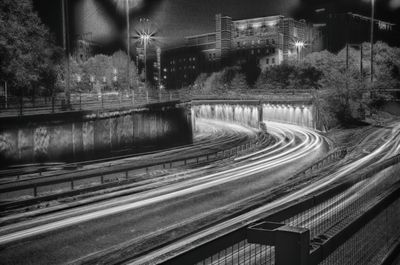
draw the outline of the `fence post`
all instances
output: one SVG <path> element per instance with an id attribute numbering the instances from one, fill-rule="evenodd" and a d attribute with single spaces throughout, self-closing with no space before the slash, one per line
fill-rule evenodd
<path id="1" fill-rule="evenodd" d="M 310 231 L 305 228 L 292 227 L 288 226 L 284 226 L 276 231 L 276 265 L 308 265 L 309 261 Z"/>
<path id="2" fill-rule="evenodd" d="M 5 109 L 9 108 L 8 107 L 8 92 L 7 81 L 5 81 Z"/>

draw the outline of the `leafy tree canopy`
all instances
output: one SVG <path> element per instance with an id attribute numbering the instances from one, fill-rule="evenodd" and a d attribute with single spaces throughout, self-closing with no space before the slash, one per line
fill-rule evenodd
<path id="1" fill-rule="evenodd" d="M 42 23 L 33 8 L 32 0 L 0 0 L 0 76 L 0 78 L 8 82 L 11 89 L 15 94 L 15 89 L 22 89 L 27 91 L 37 86 L 43 86 L 48 89 L 53 86 L 56 81 L 56 73 L 53 66 L 58 63 L 62 57 L 62 50 L 56 47 L 47 28 Z"/>

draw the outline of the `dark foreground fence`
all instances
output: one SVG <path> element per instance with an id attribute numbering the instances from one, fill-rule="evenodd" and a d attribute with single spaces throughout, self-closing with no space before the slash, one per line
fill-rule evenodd
<path id="1" fill-rule="evenodd" d="M 400 229 L 400 156 L 395 156 L 348 177 L 346 182 L 337 184 L 326 190 L 314 195 L 308 196 L 276 213 L 269 216 L 252 225 L 243 227 L 211 241 L 200 245 L 186 252 L 165 260 L 163 264 L 266 264 L 289 265 L 363 264 L 388 264 L 395 259 L 399 249 Z"/>

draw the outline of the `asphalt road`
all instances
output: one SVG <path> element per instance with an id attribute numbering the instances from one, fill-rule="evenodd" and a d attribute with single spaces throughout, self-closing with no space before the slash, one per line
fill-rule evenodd
<path id="1" fill-rule="evenodd" d="M 337 181 L 345 181 L 353 175 L 366 167 L 371 166 L 400 153 L 400 124 L 392 123 L 389 127 L 377 129 L 359 143 L 355 148 L 349 159 L 335 166 L 332 173 L 326 175 L 319 180 L 306 187 L 266 205 L 242 215 L 201 232 L 197 233 L 171 245 L 126 264 L 147 264 L 152 258 L 177 249 L 185 245 L 228 228 L 233 224 L 247 221 L 261 213 L 266 212 L 287 202 L 304 196 L 328 186 Z M 347 190 L 324 203 L 308 210 L 284 222 L 289 225 L 309 228 L 311 232 L 311 240 L 321 235 L 332 236 L 344 226 L 356 218 L 378 198 L 382 192 L 399 180 L 398 172 L 400 167 L 394 166 L 377 174 L 370 178 L 362 180 Z M 273 258 L 273 249 L 265 246 L 263 250 L 254 251 L 256 246 L 243 242 L 233 248 L 219 254 L 212 260 L 207 260 L 204 264 L 215 264 L 224 263 L 240 264 L 245 258 L 254 260 L 255 264 L 261 263 L 266 264 Z"/>
<path id="2" fill-rule="evenodd" d="M 148 238 L 152 234 L 193 222 L 208 214 L 228 205 L 232 205 L 239 201 L 283 183 L 305 165 L 321 157 L 328 150 L 323 137 L 310 130 L 292 125 L 269 123 L 268 130 L 278 140 L 276 144 L 259 151 L 254 154 L 237 159 L 234 164 L 220 168 L 218 172 L 210 172 L 207 168 L 189 174 L 185 180 L 173 184 L 162 186 L 146 192 L 122 197 L 98 203 L 40 217 L 40 218 L 0 228 L 0 259 L 7 264 L 58 264 L 69 263 L 91 254 L 111 248 L 124 242 Z"/>

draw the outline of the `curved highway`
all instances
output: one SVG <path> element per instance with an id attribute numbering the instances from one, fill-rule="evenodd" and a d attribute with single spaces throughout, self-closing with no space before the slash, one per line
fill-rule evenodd
<path id="1" fill-rule="evenodd" d="M 368 166 L 372 166 L 400 153 L 400 124 L 396 122 L 391 124 L 386 128 L 376 130 L 360 142 L 351 155 L 353 159 L 340 163 L 333 169 L 334 173 L 327 174 L 319 180 L 298 191 L 252 211 L 237 217 L 194 235 L 145 257 L 138 259 L 129 264 L 145 264 L 153 257 L 181 247 L 219 231 L 223 231 L 234 224 L 245 223 L 262 213 L 267 212 L 288 202 L 302 197 L 327 187 L 335 183 L 348 180 L 352 175 Z M 375 175 L 368 179 L 361 180 L 350 188 L 320 205 L 310 209 L 299 215 L 283 222 L 287 224 L 310 229 L 312 239 L 322 235 L 330 237 L 342 227 L 350 222 L 365 209 L 375 201 L 378 196 L 395 182 L 399 180 L 398 173 L 400 166 L 396 165 Z M 263 249 L 263 254 L 255 251 L 254 245 L 243 243 L 235 247 L 233 256 L 229 248 L 217 258 L 203 264 L 217 264 L 226 262 L 240 265 L 244 258 L 254 260 L 255 264 L 271 261 L 273 257 L 273 248 L 267 247 Z M 351 247 L 347 252 L 355 250 Z"/>
<path id="2" fill-rule="evenodd" d="M 297 171 L 318 158 L 327 151 L 327 147 L 322 136 L 311 130 L 292 125 L 276 123 L 268 123 L 268 132 L 277 140 L 275 144 L 267 147 L 252 154 L 237 158 L 233 163 L 221 164 L 216 167 L 206 167 L 188 172 L 185 177 L 176 183 L 163 185 L 145 192 L 116 198 L 43 216 L 35 219 L 7 226 L 0 228 L 0 244 L 3 249 L 0 256 L 3 260 L 22 264 L 24 260 L 30 260 L 34 263 L 56 264 L 70 262 L 99 251 L 106 250 L 124 242 L 128 244 L 133 239 L 148 238 L 157 231 L 166 231 L 172 227 L 179 228 L 180 224 L 189 225 L 193 222 L 207 218 L 212 213 L 223 216 L 227 209 L 235 208 L 238 203 L 256 194 L 264 192 L 278 185 L 283 184 Z M 239 126 L 221 122 L 202 120 L 204 124 L 229 128 Z M 199 228 L 194 225 L 183 234 L 189 234 Z"/>

